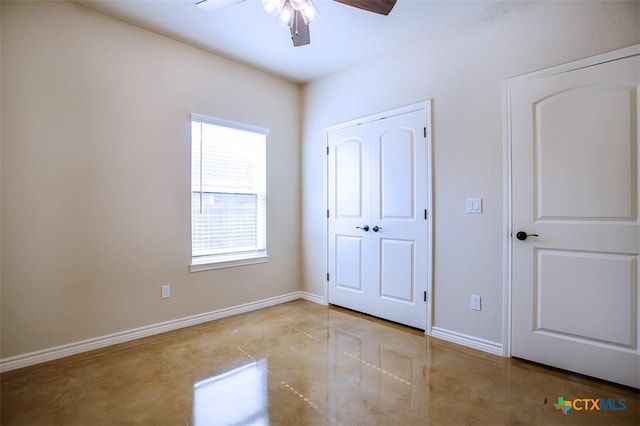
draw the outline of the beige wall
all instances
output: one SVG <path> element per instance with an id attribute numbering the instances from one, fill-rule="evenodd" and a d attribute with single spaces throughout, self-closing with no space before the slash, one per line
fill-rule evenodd
<path id="1" fill-rule="evenodd" d="M 300 290 L 300 148 L 300 90 L 299 86 L 66 2 L 2 2 L 2 135 L 2 257 L 1 326 L 3 358 L 291 293 Z M 266 264 L 193 273 L 188 272 L 190 252 L 190 112 L 195 112 L 269 128 L 268 147 L 268 247 L 271 260 Z M 171 283 L 172 298 L 160 300 L 160 285 Z"/>
<path id="2" fill-rule="evenodd" d="M 304 106 L 302 162 L 303 196 L 302 200 L 304 279 L 305 291 L 321 295 L 325 292 L 323 179 L 324 127 L 359 117 L 427 99 L 433 99 L 434 237 L 434 280 L 433 325 L 448 332 L 459 333 L 500 346 L 504 335 L 504 244 L 507 232 L 504 216 L 503 118 L 502 83 L 507 78 L 623 47 L 640 42 L 640 3 L 629 1 L 552 2 L 506 2 L 495 5 L 455 26 L 385 53 L 356 66 L 307 85 L 304 91 Z M 468 197 L 482 197 L 484 213 L 480 215 L 464 214 L 464 199 Z M 482 312 L 469 310 L 470 294 L 482 295 Z"/>

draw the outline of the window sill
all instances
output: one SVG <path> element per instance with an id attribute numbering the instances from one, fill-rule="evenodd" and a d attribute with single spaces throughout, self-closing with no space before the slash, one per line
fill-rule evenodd
<path id="1" fill-rule="evenodd" d="M 196 272 L 208 270 L 225 268 L 256 264 L 265 263 L 269 262 L 269 256 L 265 254 L 259 254 L 261 255 L 241 256 L 213 257 L 206 257 L 193 261 L 190 266 L 190 272 Z"/>

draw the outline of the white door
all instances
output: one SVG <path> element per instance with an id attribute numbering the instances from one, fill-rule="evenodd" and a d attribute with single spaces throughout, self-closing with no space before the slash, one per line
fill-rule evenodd
<path id="1" fill-rule="evenodd" d="M 427 160 L 426 113 L 425 108 L 418 110 L 328 132 L 328 207 L 329 211 L 328 234 L 329 302 L 338 305 L 426 330 L 427 312 L 426 296 L 428 263 L 427 178 Z"/>
<path id="2" fill-rule="evenodd" d="M 328 139 L 328 272 L 327 279 L 329 283 L 328 296 L 330 303 L 360 311 L 366 311 L 368 294 L 365 290 L 365 282 L 370 282 L 372 250 L 369 237 L 371 225 L 370 201 L 371 197 L 369 125 L 358 125 L 328 132 Z"/>
<path id="3" fill-rule="evenodd" d="M 640 80 L 639 48 L 631 49 L 515 79 L 508 83 L 510 112 L 512 167 L 512 355 L 549 365 L 635 387 L 640 387 L 640 361 L 638 325 L 638 256 L 640 252 L 640 229 L 638 223 L 638 87 Z"/>

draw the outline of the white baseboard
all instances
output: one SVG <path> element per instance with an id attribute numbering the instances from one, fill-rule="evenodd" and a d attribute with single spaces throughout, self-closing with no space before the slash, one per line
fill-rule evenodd
<path id="1" fill-rule="evenodd" d="M 495 342 L 467 335 L 438 327 L 432 327 L 430 336 L 479 350 L 503 357 L 505 355 L 503 351 L 503 345 Z"/>
<path id="2" fill-rule="evenodd" d="M 0 372 L 5 372 L 97 349 L 190 326 L 264 308 L 299 299 L 303 299 L 313 302 L 323 304 L 325 299 L 309 293 L 299 291 L 287 294 L 214 311 L 134 329 L 90 339 L 19 355 L 0 360 Z"/>
<path id="3" fill-rule="evenodd" d="M 322 305 L 327 306 L 328 304 L 325 298 L 311 293 L 305 292 L 304 291 L 299 293 L 301 293 L 301 298 L 308 301 L 316 303 Z"/>

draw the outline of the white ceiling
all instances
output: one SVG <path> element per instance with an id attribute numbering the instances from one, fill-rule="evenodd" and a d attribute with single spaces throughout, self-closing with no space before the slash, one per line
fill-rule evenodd
<path id="1" fill-rule="evenodd" d="M 372 55 L 426 34 L 480 10 L 496 0 L 398 0 L 392 12 L 387 16 L 371 13 L 329 0 L 313 0 L 321 14 L 310 25 L 310 45 L 293 47 L 288 27 L 280 25 L 273 16 L 266 13 L 262 7 L 261 0 L 249 0 L 214 11 L 206 11 L 194 5 L 197 0 L 76 0 L 75 2 L 125 21 L 215 53 L 301 83 L 314 80 L 359 62 Z"/>

